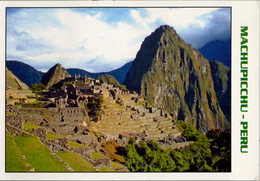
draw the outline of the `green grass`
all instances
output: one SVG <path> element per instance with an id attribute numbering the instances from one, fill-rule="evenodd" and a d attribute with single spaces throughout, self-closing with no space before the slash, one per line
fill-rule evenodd
<path id="1" fill-rule="evenodd" d="M 138 106 L 142 106 L 144 103 L 144 101 L 138 101 L 137 104 Z"/>
<path id="2" fill-rule="evenodd" d="M 47 132 L 46 136 L 48 140 L 55 140 L 61 138 L 63 138 L 63 136 L 59 135 L 49 132 Z"/>
<path id="3" fill-rule="evenodd" d="M 33 108 L 27 107 L 23 107 L 21 110 L 21 111 L 26 110 L 42 110 L 47 108 L 39 108 L 31 107 Z"/>
<path id="4" fill-rule="evenodd" d="M 106 156 L 98 152 L 93 152 L 92 154 L 92 158 L 93 160 L 106 158 Z"/>
<path id="5" fill-rule="evenodd" d="M 18 137 L 14 137 L 14 139 L 21 152 L 25 157 L 27 161 L 36 172 L 40 172 L 67 171 L 65 165 L 61 163 L 51 155 L 51 153 L 48 149 L 48 148 L 41 144 L 37 138 L 36 137 L 28 136 L 16 136 Z"/>
<path id="6" fill-rule="evenodd" d="M 108 167 L 104 167 L 99 170 L 102 172 L 113 172 L 115 170 L 113 170 Z"/>
<path id="7" fill-rule="evenodd" d="M 11 113 L 7 111 L 6 113 L 6 117 L 7 116 L 15 117 L 16 115 L 16 114 Z"/>
<path id="8" fill-rule="evenodd" d="M 34 113 L 28 114 L 27 112 L 27 116 L 42 116 L 40 114 Z"/>
<path id="9" fill-rule="evenodd" d="M 49 114 L 48 114 L 44 115 L 41 116 L 44 118 L 49 118 L 53 116 Z"/>
<path id="10" fill-rule="evenodd" d="M 81 144 L 75 142 L 69 141 L 69 147 L 72 148 L 84 148 L 88 146 Z"/>
<path id="11" fill-rule="evenodd" d="M 15 108 L 20 108 L 22 106 L 18 103 L 16 103 L 12 106 Z"/>
<path id="12" fill-rule="evenodd" d="M 84 172 L 84 171 L 89 172 L 91 172 L 96 171 L 94 167 L 80 156 L 78 154 L 70 152 L 61 152 L 56 154 L 65 162 L 75 171 Z"/>
<path id="13" fill-rule="evenodd" d="M 26 167 L 26 161 L 21 158 L 22 156 L 22 154 L 17 146 L 14 141 L 11 135 L 7 133 L 6 134 L 6 172 L 24 172 L 29 171 L 28 169 L 30 168 Z"/>
<path id="14" fill-rule="evenodd" d="M 24 103 L 29 105 L 32 104 L 44 104 L 48 101 L 35 101 L 26 103 Z M 29 99 L 30 99 L 30 98 L 29 97 Z M 34 98 L 33 97 L 33 99 L 34 99 Z"/>
<path id="15" fill-rule="evenodd" d="M 116 162 L 111 161 L 111 166 L 115 169 L 120 169 L 125 167 L 121 164 Z"/>
<path id="16" fill-rule="evenodd" d="M 24 123 L 24 129 L 27 130 L 37 129 L 41 127 L 40 126 L 28 123 Z"/>

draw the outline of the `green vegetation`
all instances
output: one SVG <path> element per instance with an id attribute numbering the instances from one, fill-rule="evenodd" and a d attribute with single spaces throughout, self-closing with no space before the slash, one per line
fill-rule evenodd
<path id="1" fill-rule="evenodd" d="M 47 108 L 45 108 L 31 107 L 24 107 L 20 109 L 20 112 L 24 112 L 24 110 L 42 110 Z"/>
<path id="2" fill-rule="evenodd" d="M 25 158 L 27 161 L 36 172 L 44 172 L 63 171 L 67 171 L 64 164 L 60 163 L 58 160 L 53 157 L 47 147 L 43 146 L 36 137 L 28 136 L 16 136 L 18 137 L 14 137 L 14 139 L 18 147 L 23 155 L 25 155 Z"/>
<path id="3" fill-rule="evenodd" d="M 72 148 L 84 148 L 88 146 L 81 144 L 75 142 L 69 141 L 69 147 Z"/>
<path id="4" fill-rule="evenodd" d="M 100 82 L 105 83 L 105 82 L 109 84 L 111 84 L 116 87 L 119 87 L 120 84 L 119 83 L 114 77 L 115 76 L 109 75 L 102 75 L 98 77 L 98 80 L 100 80 Z"/>
<path id="5" fill-rule="evenodd" d="M 50 114 L 43 115 L 45 114 L 41 115 L 43 118 L 49 118 L 53 116 Z"/>
<path id="6" fill-rule="evenodd" d="M 21 106 L 21 104 L 20 103 L 16 103 L 12 106 L 15 108 L 20 108 Z"/>
<path id="7" fill-rule="evenodd" d="M 109 84 L 111 84 L 115 87 L 118 87 L 122 90 L 127 90 L 126 86 L 125 85 L 121 85 L 114 77 L 115 76 L 109 75 L 102 75 L 98 77 L 98 81 L 99 80 L 104 83 L 105 82 Z"/>
<path id="8" fill-rule="evenodd" d="M 44 104 L 48 101 L 35 101 L 31 102 L 25 103 L 23 104 L 27 105 L 25 104 L 29 105 L 42 104 Z"/>
<path id="9" fill-rule="evenodd" d="M 231 130 L 230 128 L 224 131 L 223 131 L 219 129 L 213 130 L 208 131 L 207 136 L 210 140 L 210 148 L 212 152 L 212 154 L 214 158 L 214 163 L 213 168 L 217 171 L 219 171 L 230 172 L 231 166 Z"/>
<path id="10" fill-rule="evenodd" d="M 202 140 L 209 141 L 204 139 L 206 139 L 206 136 L 202 134 L 190 124 L 188 123 L 183 122 L 185 121 L 177 121 L 178 124 L 181 129 L 182 135 L 189 141 L 204 141 Z"/>
<path id="11" fill-rule="evenodd" d="M 113 172 L 115 170 L 110 169 L 112 168 L 106 167 L 104 167 L 99 170 L 102 172 Z"/>
<path id="12" fill-rule="evenodd" d="M 42 92 L 45 88 L 46 90 L 46 86 L 44 84 L 40 83 L 39 84 L 35 83 L 30 85 L 30 89 L 35 93 L 37 93 Z"/>
<path id="13" fill-rule="evenodd" d="M 27 130 L 37 129 L 41 127 L 40 126 L 28 123 L 24 123 L 24 129 Z"/>
<path id="14" fill-rule="evenodd" d="M 6 172 L 22 172 L 29 171 L 28 167 L 26 167 L 26 161 L 22 159 L 22 154 L 17 146 L 14 141 L 11 135 L 7 133 L 6 134 Z"/>
<path id="15" fill-rule="evenodd" d="M 121 164 L 116 162 L 111 161 L 111 166 L 116 170 L 124 168 L 124 165 Z"/>
<path id="16" fill-rule="evenodd" d="M 126 146 L 124 155 L 126 159 L 125 164 L 130 171 L 134 172 L 138 171 L 145 172 L 155 172 L 168 171 L 181 172 L 185 171 L 194 172 L 231 171 L 231 146 L 230 131 L 213 130 L 208 133 L 207 136 L 202 134 L 190 125 L 181 121 L 179 124 L 182 130 L 182 134 L 189 140 L 195 142 L 181 149 L 170 149 L 164 150 L 160 147 L 158 143 L 151 141 L 146 142 L 142 142 L 137 145 L 135 139 L 131 138 L 130 143 Z"/>
<path id="17" fill-rule="evenodd" d="M 6 117 L 7 116 L 15 117 L 17 115 L 13 113 L 11 113 L 7 111 L 6 113 Z"/>
<path id="18" fill-rule="evenodd" d="M 104 149 L 109 157 L 110 157 L 111 160 L 120 162 L 121 163 L 125 162 L 124 158 L 121 156 L 117 154 L 117 152 L 116 148 L 118 148 L 119 147 L 117 143 L 113 140 L 109 140 L 108 142 L 102 144 L 102 147 L 104 147 Z"/>
<path id="19" fill-rule="evenodd" d="M 93 131 L 94 135 L 99 139 L 101 138 L 100 134 L 96 131 Z"/>
<path id="20" fill-rule="evenodd" d="M 101 112 L 101 109 L 103 105 L 105 102 L 104 96 L 102 95 L 101 94 L 99 98 L 93 98 L 90 100 L 89 101 L 85 106 L 88 108 L 89 114 L 89 115 L 94 116 L 100 116 Z"/>
<path id="21" fill-rule="evenodd" d="M 59 135 L 49 132 L 47 132 L 46 136 L 48 140 L 55 140 L 61 138 L 63 138 L 63 136 Z"/>
<path id="22" fill-rule="evenodd" d="M 83 172 L 85 171 L 90 172 L 96 171 L 94 167 L 80 156 L 78 154 L 70 152 L 61 152 L 56 154 L 74 170 L 74 171 Z"/>
<path id="23" fill-rule="evenodd" d="M 93 160 L 102 159 L 106 158 L 106 156 L 98 152 L 92 152 L 92 158 Z"/>

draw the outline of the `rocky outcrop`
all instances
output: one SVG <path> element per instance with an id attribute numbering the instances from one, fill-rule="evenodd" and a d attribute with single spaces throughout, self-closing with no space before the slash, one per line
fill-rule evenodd
<path id="1" fill-rule="evenodd" d="M 129 90 L 136 91 L 142 95 L 146 100 L 150 104 L 163 109 L 171 113 L 174 119 L 183 120 L 191 123 L 202 132 L 205 132 L 210 129 L 215 128 L 226 128 L 229 124 L 219 104 L 214 87 L 214 82 L 212 76 L 211 69 L 209 61 L 202 56 L 198 50 L 192 48 L 192 46 L 187 44 L 181 39 L 173 28 L 169 26 L 161 26 L 145 39 L 129 71 L 126 76 L 124 83 Z"/>
<path id="2" fill-rule="evenodd" d="M 66 78 L 67 77 L 71 77 L 69 73 L 67 72 L 65 68 L 63 68 L 61 64 L 57 63 L 59 64 L 57 64 L 51 68 L 48 72 L 43 75 L 41 82 L 42 83 L 48 88 L 49 88 L 53 85 L 61 80 Z"/>

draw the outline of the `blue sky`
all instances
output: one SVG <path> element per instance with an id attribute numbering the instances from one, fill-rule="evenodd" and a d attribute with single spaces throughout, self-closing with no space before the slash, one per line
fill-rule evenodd
<path id="1" fill-rule="evenodd" d="M 231 13 L 229 8 L 7 8 L 7 49 L 6 56 L 7 60 L 18 60 L 26 63 L 41 71 L 46 71 L 56 63 L 60 63 L 66 68 L 80 68 L 92 72 L 110 71 L 117 68 L 134 59 L 145 37 L 149 35 L 158 27 L 165 24 L 172 26 L 177 32 L 187 43 L 191 44 L 196 48 L 200 48 L 208 42 L 215 40 L 226 40 L 230 38 L 230 21 Z"/>

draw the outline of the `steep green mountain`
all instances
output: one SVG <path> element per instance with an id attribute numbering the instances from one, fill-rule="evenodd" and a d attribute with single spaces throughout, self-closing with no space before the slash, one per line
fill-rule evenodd
<path id="1" fill-rule="evenodd" d="M 221 107 L 228 120 L 230 120 L 231 116 L 231 101 L 227 101 L 227 100 L 231 100 L 231 70 L 222 63 L 217 61 L 210 61 L 210 65 L 213 79 L 214 83 L 214 88 Z"/>
<path id="2" fill-rule="evenodd" d="M 199 50 L 204 57 L 211 61 L 212 61 L 216 60 L 221 62 L 225 65 L 229 67 L 231 66 L 231 41 L 230 39 L 226 41 L 217 40 L 213 41 L 212 41 L 208 43 L 201 48 Z"/>
<path id="3" fill-rule="evenodd" d="M 9 70 L 15 75 L 23 82 L 29 86 L 30 85 L 34 83 L 39 83 L 41 80 L 44 73 L 41 72 L 37 70 L 31 66 L 22 62 L 16 61 L 6 61 L 6 65 Z"/>
<path id="4" fill-rule="evenodd" d="M 171 113 L 174 119 L 183 120 L 191 123 L 199 130 L 204 133 L 213 128 L 226 128 L 229 124 L 219 104 L 214 87 L 214 82 L 212 76 L 211 69 L 209 61 L 202 56 L 197 49 L 193 49 L 191 45 L 187 45 L 177 34 L 175 30 L 169 26 L 161 26 L 145 39 L 141 46 L 131 67 L 125 78 L 124 83 L 129 90 L 137 91 L 139 93 L 146 99 L 148 103 L 164 109 Z"/>
<path id="5" fill-rule="evenodd" d="M 67 77 L 71 77 L 69 73 L 66 70 L 66 69 L 61 66 L 61 64 L 57 63 L 59 64 L 57 64 L 51 68 L 48 72 L 43 75 L 41 82 L 42 84 L 46 85 L 47 88 L 49 88 L 54 84 Z"/>
<path id="6" fill-rule="evenodd" d="M 121 67 L 112 71 L 107 72 L 93 73 L 80 69 L 77 69 L 73 68 L 67 69 L 68 73 L 72 76 L 77 75 L 85 76 L 85 75 L 90 77 L 93 78 L 97 79 L 99 76 L 104 75 L 110 75 L 114 76 L 119 83 L 122 83 L 125 77 L 125 76 L 132 64 L 132 61 L 127 63 Z"/>

